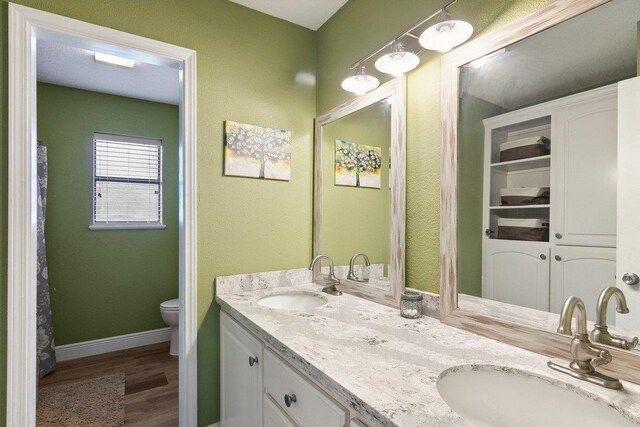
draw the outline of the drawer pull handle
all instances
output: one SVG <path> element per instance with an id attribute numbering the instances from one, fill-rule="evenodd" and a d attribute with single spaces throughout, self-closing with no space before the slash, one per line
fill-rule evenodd
<path id="1" fill-rule="evenodd" d="M 562 257 L 558 255 L 557 255 L 554 257 L 556 261 L 562 261 Z"/>
<path id="2" fill-rule="evenodd" d="M 290 394 L 285 394 L 284 399 L 286 407 L 291 407 L 292 403 L 294 403 L 298 400 L 297 399 L 295 394 L 288 395 Z"/>
<path id="3" fill-rule="evenodd" d="M 542 260 L 546 260 L 547 257 L 545 256 L 547 255 L 541 254 L 540 253 L 540 257 Z"/>
<path id="4" fill-rule="evenodd" d="M 251 366 L 255 366 L 253 365 L 258 363 L 258 359 L 259 358 L 255 357 L 250 356 L 249 359 L 249 365 Z"/>
<path id="5" fill-rule="evenodd" d="M 562 234 L 558 233 L 556 233 L 555 236 L 557 239 L 561 239 L 563 238 Z"/>

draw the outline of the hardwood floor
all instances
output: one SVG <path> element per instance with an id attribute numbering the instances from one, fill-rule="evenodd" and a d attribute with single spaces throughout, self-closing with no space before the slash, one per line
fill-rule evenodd
<path id="1" fill-rule="evenodd" d="M 178 357 L 169 355 L 169 343 L 167 342 L 72 360 L 59 363 L 56 371 L 40 380 L 40 388 L 50 384 L 61 384 L 121 372 L 125 372 L 125 425 L 133 427 L 173 427 L 178 426 Z"/>

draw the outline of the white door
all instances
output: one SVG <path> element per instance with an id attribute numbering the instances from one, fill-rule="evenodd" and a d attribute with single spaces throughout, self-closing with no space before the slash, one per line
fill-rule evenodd
<path id="1" fill-rule="evenodd" d="M 640 323 L 640 284 L 628 285 L 622 281 L 626 274 L 629 278 L 634 274 L 640 276 L 640 78 L 633 78 L 619 83 L 618 159 L 618 174 L 617 245 L 617 286 L 625 293 L 631 312 L 623 315 L 617 315 L 616 325 L 626 329 L 637 330 Z"/>
<path id="2" fill-rule="evenodd" d="M 563 305 L 568 297 L 574 295 L 580 297 L 583 301 L 587 310 L 588 320 L 594 321 L 596 316 L 596 306 L 599 295 L 604 288 L 615 285 L 616 261 L 616 248 L 608 248 L 557 246 L 551 249 L 551 262 L 550 305 L 551 312 L 560 313 Z M 615 302 L 608 306 L 607 320 L 610 325 L 615 324 Z"/>
<path id="3" fill-rule="evenodd" d="M 252 336 L 226 314 L 221 312 L 220 316 L 221 366 L 221 427 L 235 427 L 262 426 L 262 343 Z"/>
<path id="4" fill-rule="evenodd" d="M 502 302 L 545 311 L 549 311 L 549 245 L 544 243 L 498 240 L 489 240 L 485 246 L 485 253 L 483 257 L 483 297 Z"/>
<path id="5" fill-rule="evenodd" d="M 561 109 L 553 115 L 552 154 L 552 162 L 556 165 L 553 169 L 552 204 L 554 209 L 552 219 L 553 235 L 549 237 L 554 244 L 565 245 L 616 247 L 616 204 L 617 158 L 616 152 L 617 138 L 617 95 L 613 89 L 612 93 L 592 99 L 588 99 Z"/>
<path id="6" fill-rule="evenodd" d="M 271 397 L 265 394 L 264 397 L 264 427 L 297 427 L 295 423 L 281 410 Z"/>

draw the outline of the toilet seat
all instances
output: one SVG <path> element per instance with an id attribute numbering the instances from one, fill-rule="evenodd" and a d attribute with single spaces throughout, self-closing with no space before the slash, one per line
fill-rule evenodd
<path id="1" fill-rule="evenodd" d="M 160 305 L 160 309 L 166 311 L 178 311 L 179 309 L 179 299 L 172 299 L 162 302 Z"/>

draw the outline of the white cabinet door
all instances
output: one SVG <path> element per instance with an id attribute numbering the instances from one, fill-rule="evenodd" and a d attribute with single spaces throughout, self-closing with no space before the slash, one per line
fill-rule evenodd
<path id="1" fill-rule="evenodd" d="M 588 320 L 594 321 L 596 316 L 596 306 L 599 295 L 604 288 L 615 285 L 616 263 L 616 248 L 577 247 L 565 246 L 557 246 L 551 250 L 551 284 L 550 295 L 551 311 L 559 314 L 567 297 L 574 295 L 580 297 L 583 301 L 587 310 Z M 607 318 L 610 325 L 615 324 L 615 304 L 609 304 Z"/>
<path id="2" fill-rule="evenodd" d="M 559 109 L 552 117 L 552 169 L 554 175 L 551 188 L 553 211 L 551 226 L 553 231 L 552 242 L 561 245 L 616 247 L 617 134 L 617 93 L 614 92 Z"/>
<path id="3" fill-rule="evenodd" d="M 485 252 L 483 256 L 483 297 L 502 302 L 545 311 L 549 311 L 549 246 L 545 243 L 513 241 L 490 240 L 485 243 Z"/>
<path id="4" fill-rule="evenodd" d="M 263 427 L 297 427 L 295 423 L 285 414 L 273 400 L 269 395 L 265 394 L 264 397 L 264 423 Z"/>
<path id="5" fill-rule="evenodd" d="M 631 313 L 616 316 L 616 325 L 626 329 L 637 330 L 640 323 L 640 285 L 626 285 L 622 280 L 625 274 L 635 274 L 640 276 L 640 175 L 639 171 L 640 157 L 640 78 L 633 78 L 619 83 L 619 125 L 618 154 L 618 205 L 617 285 L 625 294 Z"/>
<path id="6" fill-rule="evenodd" d="M 254 337 L 226 314 L 223 311 L 220 315 L 221 367 L 221 427 L 258 427 L 262 426 L 262 393 L 263 389 L 262 382 L 262 343 Z"/>

